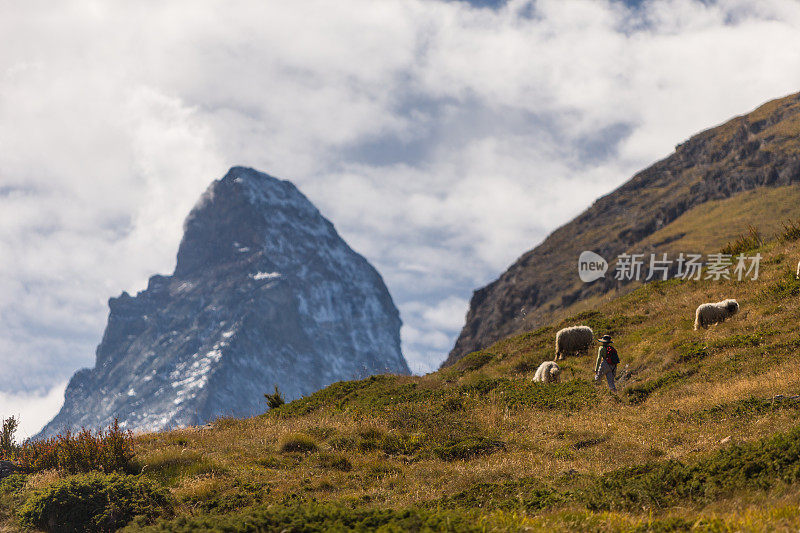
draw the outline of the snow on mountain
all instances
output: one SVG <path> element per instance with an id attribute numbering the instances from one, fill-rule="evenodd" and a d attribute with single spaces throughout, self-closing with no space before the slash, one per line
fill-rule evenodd
<path id="1" fill-rule="evenodd" d="M 277 384 L 289 400 L 303 396 L 334 382 L 377 373 L 410 373 L 400 350 L 400 317 L 379 272 L 344 242 L 333 227 L 294 185 L 248 168 L 235 167 L 208 188 L 187 218 L 174 275 L 150 277 L 147 289 L 134 296 L 125 293 L 109 301 L 110 312 L 107 327 L 97 351 L 95 368 L 78 370 L 67 387 L 64 407 L 39 435 L 49 436 L 64 428 L 101 428 L 117 417 L 124 428 L 152 431 L 204 422 L 219 416 L 249 416 L 266 410 L 263 394 Z"/>

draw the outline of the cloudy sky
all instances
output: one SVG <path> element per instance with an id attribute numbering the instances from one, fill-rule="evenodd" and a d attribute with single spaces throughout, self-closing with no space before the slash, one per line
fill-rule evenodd
<path id="1" fill-rule="evenodd" d="M 109 296 L 143 289 L 150 274 L 172 272 L 183 219 L 202 191 L 232 165 L 246 165 L 292 181 L 332 220 L 345 239 L 381 271 L 402 313 L 404 352 L 415 372 L 434 370 L 449 350 L 461 326 L 471 291 L 497 277 L 512 261 L 560 225 L 695 132 L 752 109 L 764 101 L 800 90 L 800 3 L 795 0 L 732 1 L 653 0 L 644 2 L 532 0 L 456 2 L 432 0 L 208 1 L 0 1 L 0 415 L 22 414 L 23 429 L 30 434 L 58 409 L 66 381 L 77 368 L 94 365 L 94 350 L 103 332 Z"/>

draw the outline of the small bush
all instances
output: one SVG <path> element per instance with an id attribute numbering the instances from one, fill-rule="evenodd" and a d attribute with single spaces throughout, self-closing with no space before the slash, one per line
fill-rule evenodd
<path id="1" fill-rule="evenodd" d="M 26 475 L 14 473 L 0 481 L 0 494 L 9 493 L 21 492 L 26 486 L 27 479 Z"/>
<path id="2" fill-rule="evenodd" d="M 479 351 L 470 353 L 461 358 L 455 365 L 455 367 L 458 371 L 463 373 L 475 371 L 483 367 L 493 359 L 493 355 L 486 352 Z"/>
<path id="3" fill-rule="evenodd" d="M 365 470 L 370 477 L 381 478 L 391 475 L 399 474 L 402 470 L 397 466 L 388 461 L 382 460 L 377 460 L 365 465 Z"/>
<path id="4" fill-rule="evenodd" d="M 377 428 L 366 428 L 359 431 L 359 440 L 357 444 L 358 449 L 366 452 L 375 450 L 379 448 L 385 435 L 385 432 Z"/>
<path id="5" fill-rule="evenodd" d="M 186 502 L 191 504 L 195 510 L 196 509 L 202 513 L 230 513 L 251 506 L 269 493 L 269 488 L 252 483 L 243 483 L 237 487 L 240 492 L 219 494 L 218 489 L 213 486 L 203 489 L 186 499 Z M 133 529 L 133 524 L 129 528 Z"/>
<path id="6" fill-rule="evenodd" d="M 270 409 L 274 409 L 279 407 L 285 404 L 285 400 L 283 395 L 276 384 L 275 384 L 274 393 L 272 394 L 265 393 L 264 395 L 267 401 L 268 405 Z"/>
<path id="7" fill-rule="evenodd" d="M 256 463 L 266 468 L 276 469 L 281 468 L 282 464 L 277 458 L 271 456 L 266 458 L 258 459 Z"/>
<path id="8" fill-rule="evenodd" d="M 789 432 L 742 445 L 731 445 L 689 466 L 675 460 L 620 469 L 601 476 L 596 483 L 581 495 L 590 510 L 639 510 L 683 505 L 687 502 L 708 503 L 745 489 L 758 490 L 767 490 L 781 483 L 791 484 L 800 481 L 800 427 Z"/>
<path id="9" fill-rule="evenodd" d="M 757 228 L 751 225 L 749 225 L 747 234 L 742 234 L 734 241 L 727 243 L 721 250 L 721 254 L 728 254 L 733 256 L 754 250 L 762 246 L 764 242 L 763 236 L 762 236 Z"/>
<path id="10" fill-rule="evenodd" d="M 267 416 L 286 418 L 305 415 L 320 409 L 328 411 L 341 409 L 345 406 L 352 407 L 356 406 L 368 408 L 373 407 L 382 407 L 388 404 L 396 404 L 405 393 L 412 392 L 416 385 L 402 383 L 403 378 L 389 374 L 372 376 L 358 381 L 343 381 L 334 383 L 310 395 L 293 401 L 277 409 L 268 411 Z"/>
<path id="11" fill-rule="evenodd" d="M 460 386 L 459 391 L 463 394 L 470 396 L 484 396 L 499 386 L 508 382 L 509 380 L 505 378 L 491 378 L 480 374 L 475 376 L 470 376 L 470 377 L 465 384 Z"/>
<path id="12" fill-rule="evenodd" d="M 644 382 L 644 383 L 626 388 L 625 393 L 629 403 L 634 405 L 642 403 L 652 394 L 657 390 L 666 388 L 679 382 L 693 375 L 697 372 L 696 368 L 685 370 L 677 370 L 669 372 L 658 378 Z"/>
<path id="13" fill-rule="evenodd" d="M 165 484 L 174 483 L 178 478 L 197 476 L 210 473 L 219 470 L 211 461 L 203 457 L 199 452 L 189 449 L 178 449 L 174 447 L 169 447 L 156 450 L 139 460 L 143 463 L 142 471 L 144 475 L 153 477 Z"/>
<path id="14" fill-rule="evenodd" d="M 442 405 L 442 409 L 447 412 L 454 412 L 463 411 L 465 407 L 464 402 L 461 397 L 451 397 L 444 401 Z"/>
<path id="15" fill-rule="evenodd" d="M 508 407 L 514 409 L 524 409 L 528 408 L 541 409 L 556 409 L 570 411 L 578 410 L 591 405 L 597 401 L 597 391 L 590 381 L 579 379 L 574 379 L 566 382 L 543 385 L 529 380 L 521 379 L 519 380 L 504 380 L 497 388 L 497 397 Z"/>
<path id="16" fill-rule="evenodd" d="M 505 448 L 505 443 L 501 441 L 479 436 L 481 437 L 470 437 L 460 440 L 452 441 L 433 449 L 433 453 L 440 459 L 444 461 L 465 460 L 484 455 L 490 454 L 498 450 Z"/>
<path id="17" fill-rule="evenodd" d="M 783 223 L 783 231 L 781 235 L 781 240 L 786 241 L 794 241 L 800 239 L 800 219 L 794 221 L 790 219 Z"/>
<path id="18" fill-rule="evenodd" d="M 424 436 L 420 434 L 412 434 L 397 432 L 390 432 L 381 439 L 380 445 L 380 449 L 388 455 L 410 455 L 420 450 L 424 443 Z"/>
<path id="19" fill-rule="evenodd" d="M 352 470 L 352 464 L 348 458 L 341 454 L 321 454 L 319 458 L 319 463 L 322 468 L 339 470 L 342 471 L 348 471 Z"/>
<path id="20" fill-rule="evenodd" d="M 93 433 L 84 428 L 78 433 L 67 432 L 48 439 L 33 442 L 27 441 L 17 448 L 16 455 L 21 469 L 28 472 L 35 472 L 48 469 L 57 469 L 63 472 L 71 473 L 88 472 L 93 470 L 106 472 L 123 471 L 133 472 L 134 466 L 133 461 L 134 454 L 132 433 L 121 430 L 117 420 L 106 430 Z"/>
<path id="21" fill-rule="evenodd" d="M 800 295 L 800 281 L 796 277 L 796 273 L 786 268 L 782 276 L 777 282 L 772 284 L 765 288 L 762 294 L 769 300 L 779 300 Z"/>
<path id="22" fill-rule="evenodd" d="M 289 435 L 282 440 L 280 446 L 280 451 L 284 453 L 309 453 L 317 451 L 318 446 L 315 440 L 309 435 L 297 433 Z"/>
<path id="23" fill-rule="evenodd" d="M 345 435 L 342 435 L 331 438 L 329 441 L 329 445 L 335 450 L 345 451 L 354 450 L 357 446 L 356 440 L 353 437 Z"/>
<path id="24" fill-rule="evenodd" d="M 308 434 L 319 441 L 323 441 L 327 440 L 335 435 L 337 431 L 335 428 L 327 426 L 314 426 L 306 429 L 306 431 Z"/>
<path id="25" fill-rule="evenodd" d="M 690 341 L 685 343 L 679 344 L 673 346 L 676 350 L 678 354 L 678 362 L 686 362 L 699 360 L 704 358 L 709 355 L 707 347 L 702 341 Z"/>
<path id="26" fill-rule="evenodd" d="M 497 483 L 485 482 L 478 483 L 454 495 L 446 497 L 427 503 L 431 507 L 473 509 L 478 508 L 489 510 L 513 510 L 522 509 L 527 512 L 536 512 L 565 500 L 558 492 L 537 479 L 529 477 Z"/>
<path id="27" fill-rule="evenodd" d="M 282 531 L 300 532 L 349 531 L 365 532 L 378 531 L 455 531 L 467 533 L 487 531 L 487 525 L 481 518 L 478 512 L 467 512 L 460 510 L 445 511 L 413 509 L 356 509 L 334 504 L 308 503 L 304 504 L 264 506 L 247 509 L 234 514 L 180 518 L 169 521 L 162 521 L 150 527 L 136 527 L 135 531 L 187 533 L 197 531 Z M 133 531 L 133 525 L 127 529 Z"/>
<path id="28" fill-rule="evenodd" d="M 539 364 L 536 359 L 528 358 L 524 358 L 517 362 L 511 367 L 511 371 L 516 374 L 525 374 L 534 371 L 538 368 Z"/>
<path id="29" fill-rule="evenodd" d="M 782 410 L 796 410 L 800 409 L 800 403 L 779 396 L 771 399 L 749 398 L 745 398 L 731 402 L 714 405 L 714 406 L 702 409 L 690 415 L 690 419 L 697 422 L 701 422 L 707 420 L 719 420 L 730 419 L 743 420 L 762 415 L 768 412 Z"/>
<path id="30" fill-rule="evenodd" d="M 171 514 L 172 504 L 167 493 L 149 481 L 135 477 L 116 474 L 91 473 L 71 476 L 34 492 L 27 500 L 19 511 L 20 522 L 23 526 L 61 533 L 74 532 L 98 532 L 113 531 L 128 524 L 136 515 L 148 521 Z"/>
<path id="31" fill-rule="evenodd" d="M 739 334 L 733 335 L 727 338 L 714 341 L 710 344 L 715 348 L 720 349 L 731 348 L 754 347 L 761 345 L 764 341 L 763 334 L 753 333 L 751 334 Z"/>

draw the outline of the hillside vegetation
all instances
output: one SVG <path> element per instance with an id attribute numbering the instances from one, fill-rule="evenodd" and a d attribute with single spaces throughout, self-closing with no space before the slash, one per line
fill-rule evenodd
<path id="1" fill-rule="evenodd" d="M 617 189 L 598 199 L 582 213 L 555 231 L 533 249 L 525 253 L 497 279 L 473 294 L 464 327 L 444 365 L 451 364 L 472 351 L 486 348 L 500 339 L 551 324 L 579 311 L 575 306 L 588 305 L 593 309 L 601 299 L 635 289 L 636 284 L 601 280 L 588 285 L 580 282 L 574 274 L 575 260 L 583 250 L 592 250 L 612 262 L 621 253 L 664 253 L 676 248 L 675 238 L 681 240 L 681 251 L 708 254 L 718 250 L 717 241 L 731 239 L 756 220 L 765 232 L 788 212 L 797 217 L 798 202 L 782 197 L 780 191 L 792 191 L 800 182 L 800 97 L 799 93 L 768 102 L 751 112 L 699 133 L 677 146 L 672 154 L 637 173 Z M 696 220 L 698 215 L 712 223 L 687 233 L 675 222 Z M 718 223 L 719 218 L 707 215 L 714 210 L 732 223 Z M 733 204 L 742 207 L 742 211 L 727 208 Z"/>
<path id="2" fill-rule="evenodd" d="M 442 531 L 676 531 L 694 528 L 701 531 L 797 531 L 800 526 L 800 351 L 800 283 L 793 274 L 800 258 L 800 229 L 764 222 L 760 228 L 766 242 L 747 252 L 763 255 L 758 281 L 656 281 L 541 328 L 503 340 L 432 374 L 419 377 L 386 375 L 339 383 L 250 419 L 221 418 L 211 425 L 135 436 L 132 459 L 119 473 L 74 473 L 58 468 L 13 475 L 0 483 L 0 519 L 6 531 L 27 527 L 55 530 L 55 500 L 71 512 L 71 523 L 103 531 L 127 522 L 130 531 L 327 531 L 331 530 Z M 562 384 L 541 385 L 530 381 L 539 363 L 553 357 L 553 336 L 560 327 L 578 324 L 590 325 L 597 335 L 612 334 L 621 357 L 617 395 L 592 382 L 593 357 L 565 359 Z M 693 331 L 694 311 L 698 304 L 736 297 L 742 308 L 737 316 L 707 330 Z M 720 210 L 691 211 L 663 230 L 690 234 L 719 221 Z M 774 190 L 759 200 L 747 192 L 725 201 L 725 213 L 753 213 L 755 204 L 781 200 Z M 99 501 L 100 517 L 78 504 L 99 493 L 117 495 Z M 797 189 L 786 189 L 781 198 L 797 198 Z"/>

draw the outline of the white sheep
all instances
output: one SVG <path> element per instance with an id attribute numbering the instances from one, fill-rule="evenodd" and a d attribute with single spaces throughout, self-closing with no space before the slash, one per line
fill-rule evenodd
<path id="1" fill-rule="evenodd" d="M 739 311 L 739 303 L 734 299 L 727 299 L 722 301 L 714 303 L 706 303 L 701 305 L 697 308 L 694 329 L 697 330 L 701 327 L 705 329 L 712 325 L 720 323 L 734 315 Z"/>
<path id="2" fill-rule="evenodd" d="M 796 279 L 800 279 L 800 262 L 798 262 L 798 264 L 796 274 Z"/>
<path id="3" fill-rule="evenodd" d="M 594 334 L 592 329 L 587 326 L 575 326 L 564 328 L 557 332 L 555 342 L 555 361 L 563 359 L 568 355 L 588 355 L 589 349 L 594 341 Z"/>
<path id="4" fill-rule="evenodd" d="M 538 368 L 533 378 L 533 382 L 552 383 L 559 383 L 561 380 L 561 369 L 554 361 L 544 361 Z"/>

